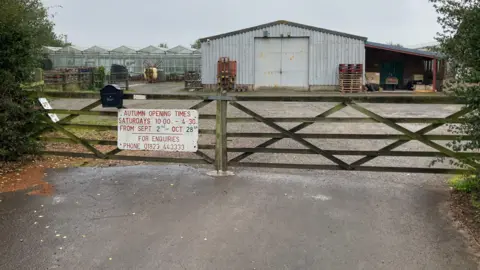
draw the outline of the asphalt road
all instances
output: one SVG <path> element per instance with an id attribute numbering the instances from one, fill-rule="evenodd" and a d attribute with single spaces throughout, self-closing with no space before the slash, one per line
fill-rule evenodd
<path id="1" fill-rule="evenodd" d="M 12 194 L 0 194 L 0 269 L 224 269 L 477 269 L 477 265 L 468 251 L 462 236 L 454 229 L 445 212 L 448 191 L 444 184 L 445 175 L 435 177 L 422 175 L 320 171 L 295 171 L 294 175 L 285 170 L 276 172 L 239 170 L 234 177 L 214 178 L 207 175 L 207 170 L 177 165 L 156 166 L 63 169 L 49 171 L 46 180 L 56 186 L 56 193 L 51 197 L 26 196 L 24 192 Z"/>

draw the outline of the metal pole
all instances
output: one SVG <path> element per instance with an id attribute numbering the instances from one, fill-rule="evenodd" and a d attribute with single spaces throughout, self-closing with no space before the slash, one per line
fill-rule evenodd
<path id="1" fill-rule="evenodd" d="M 227 107 L 228 105 L 226 100 L 217 100 L 216 103 L 217 106 L 216 111 L 216 136 L 215 159 L 215 169 L 219 172 L 227 172 Z M 221 89 L 219 93 L 223 96 L 225 94 Z"/>

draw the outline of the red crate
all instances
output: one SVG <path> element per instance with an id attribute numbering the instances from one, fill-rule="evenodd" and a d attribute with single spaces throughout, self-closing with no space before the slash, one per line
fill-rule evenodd
<path id="1" fill-rule="evenodd" d="M 363 73 L 363 64 L 339 64 L 339 73 L 348 73 L 346 74 L 355 73 Z"/>
<path id="2" fill-rule="evenodd" d="M 218 62 L 217 65 L 217 75 L 220 76 L 230 76 L 235 77 L 237 74 L 237 62 L 235 61 L 229 61 L 231 60 L 227 57 L 221 57 Z"/>

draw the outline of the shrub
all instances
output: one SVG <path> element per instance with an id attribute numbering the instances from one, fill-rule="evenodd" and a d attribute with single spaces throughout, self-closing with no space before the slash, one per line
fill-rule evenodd
<path id="1" fill-rule="evenodd" d="M 100 89 L 104 87 L 106 76 L 105 68 L 103 66 L 99 66 L 101 67 L 95 68 L 92 70 L 93 76 L 93 83 L 90 89 L 91 90 Z"/>
<path id="2" fill-rule="evenodd" d="M 0 100 L 0 143 L 0 161 L 15 161 L 25 157 L 38 154 L 38 152 L 42 146 L 41 142 L 35 136 L 42 128 L 39 110 L 35 111 L 35 105 L 34 101 L 26 96 L 19 88 L 18 93 L 15 97 L 5 97 Z"/>
<path id="3" fill-rule="evenodd" d="M 449 180 L 449 185 L 455 190 L 469 193 L 473 192 L 478 191 L 480 190 L 480 184 L 477 180 L 475 176 L 458 175 L 453 177 Z"/>
<path id="4" fill-rule="evenodd" d="M 2 0 L 0 11 L 0 161 L 18 160 L 26 156 L 37 154 L 41 148 L 41 143 L 35 139 L 36 133 L 42 128 L 40 119 L 41 113 L 35 106 L 36 101 L 28 97 L 28 92 L 22 89 L 20 85 L 31 80 L 33 72 L 42 58 L 42 45 L 54 45 L 57 38 L 53 31 L 53 25 L 48 16 L 48 12 L 40 0 Z"/>

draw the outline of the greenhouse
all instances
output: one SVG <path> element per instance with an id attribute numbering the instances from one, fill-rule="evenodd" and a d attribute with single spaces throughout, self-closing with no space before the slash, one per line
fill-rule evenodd
<path id="1" fill-rule="evenodd" d="M 103 66 L 108 73 L 112 64 L 123 65 L 128 69 L 131 75 L 139 74 L 143 74 L 145 67 L 155 67 L 159 69 L 164 70 L 166 74 L 181 74 L 191 71 L 201 72 L 201 55 L 199 50 L 193 50 L 180 45 L 170 49 L 161 48 L 156 46 L 150 46 L 140 49 L 124 46 L 112 49 L 99 46 L 93 46 L 89 48 L 83 48 L 75 46 L 59 47 L 44 47 L 44 51 L 49 68 L 55 69 L 89 67 L 98 67 Z"/>

